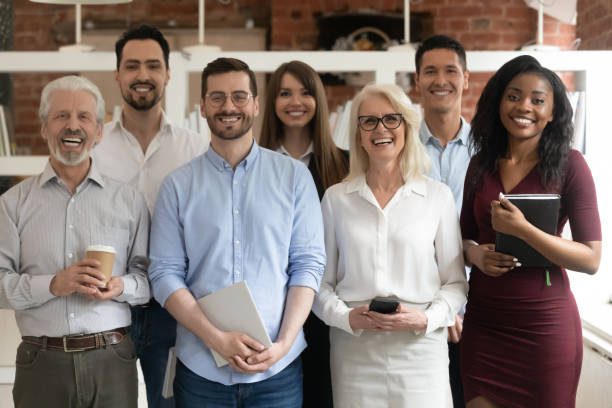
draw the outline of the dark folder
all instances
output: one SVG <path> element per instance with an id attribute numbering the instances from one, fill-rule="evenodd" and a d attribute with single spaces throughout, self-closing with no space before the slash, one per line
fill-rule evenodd
<path id="1" fill-rule="evenodd" d="M 560 196 L 556 194 L 516 194 L 504 196 L 521 210 L 528 221 L 541 230 L 550 234 L 556 234 L 560 204 Z M 496 251 L 512 255 L 517 258 L 523 267 L 549 267 L 553 264 L 546 258 L 530 246 L 524 241 L 516 237 L 497 232 L 495 245 Z"/>

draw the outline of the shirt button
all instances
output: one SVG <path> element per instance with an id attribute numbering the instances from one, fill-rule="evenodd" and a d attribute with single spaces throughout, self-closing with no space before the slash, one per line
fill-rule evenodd
<path id="1" fill-rule="evenodd" d="M 237 179 L 236 181 L 235 179 L 233 182 L 234 185 L 237 185 L 238 183 Z"/>
<path id="2" fill-rule="evenodd" d="M 240 243 L 239 239 L 238 241 L 237 239 L 235 242 L 236 245 L 239 245 Z"/>
<path id="3" fill-rule="evenodd" d="M 69 316 L 72 320 L 73 319 L 75 318 L 75 314 L 74 313 L 70 313 Z"/>
<path id="4" fill-rule="evenodd" d="M 74 227 L 75 226 L 71 224 L 67 227 L 69 227 L 69 229 L 73 229 Z"/>
<path id="5" fill-rule="evenodd" d="M 73 198 L 72 198 L 70 199 L 70 203 L 72 203 L 76 200 Z"/>
<path id="6" fill-rule="evenodd" d="M 234 213 L 237 214 L 239 213 L 239 210 L 238 209 L 234 209 Z"/>
<path id="7" fill-rule="evenodd" d="M 73 257 L 73 253 L 69 253 L 67 254 L 68 258 L 72 259 Z"/>

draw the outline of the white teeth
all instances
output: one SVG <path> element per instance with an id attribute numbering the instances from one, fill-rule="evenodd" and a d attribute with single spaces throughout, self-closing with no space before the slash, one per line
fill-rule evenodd
<path id="1" fill-rule="evenodd" d="M 79 138 L 63 138 L 62 141 L 65 144 L 76 146 L 80 145 L 82 142 L 83 141 Z"/>
<path id="2" fill-rule="evenodd" d="M 137 92 L 141 92 L 142 93 L 150 91 L 152 89 L 149 87 L 136 87 L 134 88 Z"/>
<path id="3" fill-rule="evenodd" d="M 533 123 L 535 121 L 525 118 L 513 118 L 513 120 L 517 123 L 521 125 L 529 125 Z"/>
<path id="4" fill-rule="evenodd" d="M 301 111 L 299 112 L 288 112 L 288 115 L 290 116 L 297 117 L 302 116 L 306 113 L 305 112 L 301 112 Z"/>
<path id="5" fill-rule="evenodd" d="M 387 144 L 392 143 L 392 139 L 390 138 L 380 138 L 382 139 L 377 139 L 373 140 L 373 144 L 376 145 Z"/>
<path id="6" fill-rule="evenodd" d="M 235 116 L 231 117 L 224 117 L 220 118 L 221 121 L 225 123 L 233 123 L 237 121 L 238 121 L 239 118 Z"/>
<path id="7" fill-rule="evenodd" d="M 445 96 L 450 94 L 450 91 L 433 91 L 432 93 L 437 96 Z"/>

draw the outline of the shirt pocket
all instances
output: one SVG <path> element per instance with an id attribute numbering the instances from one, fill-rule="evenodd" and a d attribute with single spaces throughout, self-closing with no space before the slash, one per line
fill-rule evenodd
<path id="1" fill-rule="evenodd" d="M 125 275 L 126 263 L 129 253 L 129 231 L 123 228 L 111 226 L 94 225 L 90 231 L 90 240 L 89 245 L 99 245 L 112 246 L 116 252 L 113 268 L 112 276 L 116 276 Z"/>

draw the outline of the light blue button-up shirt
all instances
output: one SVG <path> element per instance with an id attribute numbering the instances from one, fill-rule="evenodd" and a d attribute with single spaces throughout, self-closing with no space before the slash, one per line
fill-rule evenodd
<path id="1" fill-rule="evenodd" d="M 458 212 L 460 213 L 463 198 L 464 180 L 471 156 L 469 144 L 470 125 L 461 117 L 461 126 L 457 136 L 444 147 L 436 137 L 432 134 L 424 119 L 421 124 L 419 134 L 420 139 L 426 148 L 431 160 L 431 167 L 429 176 L 435 180 L 440 181 L 448 185 L 452 192 Z"/>
<path id="2" fill-rule="evenodd" d="M 163 183 L 157 201 L 152 225 L 149 275 L 156 299 L 163 305 L 171 294 L 181 288 L 188 288 L 196 299 L 243 280 L 247 282 L 270 338 L 275 342 L 281 325 L 287 292 L 290 286 L 303 286 L 318 290 L 324 269 L 325 257 L 321 211 L 316 189 L 308 169 L 300 162 L 263 148 L 253 143 L 250 153 L 234 169 L 211 148 L 206 153 L 170 174 Z M 211 353 L 199 338 L 179 324 L 177 331 L 176 351 L 178 357 L 190 370 L 203 377 L 226 385 L 261 381 L 276 374 L 297 358 L 306 345 L 302 331 L 297 337 L 288 354 L 265 372 L 257 374 L 243 374 L 235 372 L 228 366 L 217 368 Z"/>

